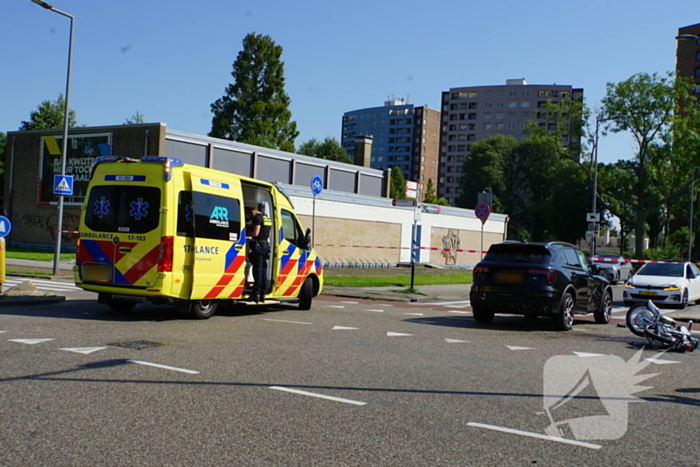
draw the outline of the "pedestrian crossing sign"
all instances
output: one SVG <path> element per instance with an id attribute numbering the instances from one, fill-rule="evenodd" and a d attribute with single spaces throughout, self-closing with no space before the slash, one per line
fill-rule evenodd
<path id="1" fill-rule="evenodd" d="M 11 229 L 11 223 L 9 219 L 3 216 L 0 216 L 0 237 L 4 237 L 6 236 L 10 233 Z"/>
<path id="2" fill-rule="evenodd" d="M 54 175 L 54 188 L 53 193 L 59 195 L 73 195 L 73 176 L 61 175 Z"/>

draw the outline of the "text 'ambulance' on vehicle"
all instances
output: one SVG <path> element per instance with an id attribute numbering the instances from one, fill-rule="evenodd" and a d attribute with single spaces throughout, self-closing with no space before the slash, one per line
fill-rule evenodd
<path id="1" fill-rule="evenodd" d="M 206 319 L 214 314 L 218 303 L 255 303 L 247 299 L 253 288 L 248 273 L 246 230 L 245 206 L 255 206 L 272 221 L 267 287 L 263 292 L 269 300 L 263 303 L 298 302 L 300 309 L 310 309 L 312 298 L 321 293 L 323 282 L 322 263 L 310 243 L 310 230 L 304 232 L 289 198 L 276 185 L 229 173 L 185 164 L 178 159 L 147 155 L 139 160 L 107 155 L 95 161 L 81 214 L 80 235 L 75 268 L 76 286 L 98 293 L 98 301 L 118 311 L 130 310 L 140 301 L 177 305 L 178 310 Z"/>

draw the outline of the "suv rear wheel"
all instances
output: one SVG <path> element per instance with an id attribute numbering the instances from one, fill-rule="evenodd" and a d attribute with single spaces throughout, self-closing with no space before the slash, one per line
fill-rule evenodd
<path id="1" fill-rule="evenodd" d="M 573 325 L 575 300 L 573 294 L 567 291 L 563 295 L 559 312 L 554 318 L 556 325 L 559 330 L 567 331 L 570 330 Z"/>
<path id="2" fill-rule="evenodd" d="M 487 324 L 491 323 L 494 317 L 494 312 L 482 306 L 473 306 L 473 315 L 476 322 L 482 324 Z"/>

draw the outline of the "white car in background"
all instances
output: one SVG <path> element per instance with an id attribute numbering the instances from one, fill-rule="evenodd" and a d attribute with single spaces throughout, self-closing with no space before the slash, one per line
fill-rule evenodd
<path id="1" fill-rule="evenodd" d="M 621 282 L 627 281 L 632 274 L 632 266 L 630 262 L 626 261 L 622 255 L 614 254 L 601 253 L 592 258 L 594 264 L 598 266 L 612 284 L 617 284 Z"/>
<path id="2" fill-rule="evenodd" d="M 689 302 L 694 302 L 700 300 L 700 270 L 692 263 L 687 262 L 683 263 L 646 263 L 626 282 L 623 293 L 624 306 L 631 306 L 636 303 L 645 303 L 650 300 L 657 305 L 665 305 L 685 308 Z"/>

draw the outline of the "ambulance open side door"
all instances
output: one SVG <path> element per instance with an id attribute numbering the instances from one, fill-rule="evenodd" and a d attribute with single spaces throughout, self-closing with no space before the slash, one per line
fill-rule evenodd
<path id="1" fill-rule="evenodd" d="M 194 216 L 194 234 L 192 272 L 192 284 L 190 300 L 208 300 L 233 299 L 242 297 L 245 278 L 246 243 L 242 230 L 244 226 L 241 220 L 243 215 L 242 196 L 240 185 L 236 181 L 215 179 L 215 175 L 208 179 L 191 173 L 192 201 Z"/>

